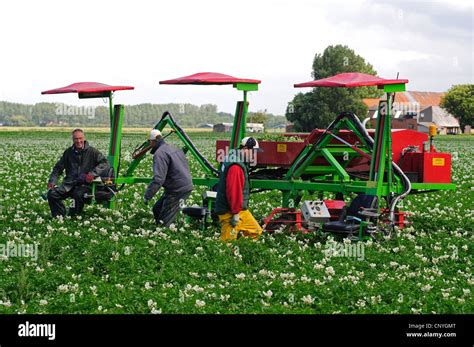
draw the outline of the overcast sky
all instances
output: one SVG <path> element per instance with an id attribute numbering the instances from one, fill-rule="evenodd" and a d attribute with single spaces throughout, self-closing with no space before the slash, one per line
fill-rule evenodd
<path id="1" fill-rule="evenodd" d="M 380 77 L 395 78 L 398 71 L 401 78 L 409 78 L 408 90 L 421 91 L 445 91 L 454 84 L 474 83 L 473 5 L 471 0 L 421 1 L 306 1 L 290 0 L 272 1 L 242 0 L 229 2 L 205 0 L 193 1 L 99 1 L 93 0 L 69 1 L 0 1 L 0 29 L 1 41 L 0 62 L 0 100 L 25 103 L 46 102 L 62 102 L 79 105 L 103 103 L 100 99 L 80 101 L 72 94 L 40 96 L 41 91 L 83 81 L 135 86 L 135 91 L 116 92 L 116 102 L 128 104 L 148 103 L 170 103 L 217 104 L 220 111 L 233 112 L 241 93 L 229 86 L 185 86 L 159 85 L 158 81 L 201 72 L 219 72 L 239 77 L 261 79 L 260 91 L 251 93 L 249 99 L 251 111 L 264 110 L 276 114 L 284 114 L 287 104 L 298 91 L 292 84 L 311 80 L 311 67 L 315 53 L 321 53 L 329 45 L 346 44 L 373 65 Z"/>

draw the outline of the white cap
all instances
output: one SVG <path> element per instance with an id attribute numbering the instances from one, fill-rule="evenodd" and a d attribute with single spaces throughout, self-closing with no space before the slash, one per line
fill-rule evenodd
<path id="1" fill-rule="evenodd" d="M 255 138 L 251 137 L 244 137 L 241 141 L 241 145 L 250 149 L 254 149 L 258 151 L 262 151 L 259 146 L 259 144 L 257 140 Z"/>
<path id="2" fill-rule="evenodd" d="M 156 140 L 158 136 L 161 136 L 161 132 L 157 129 L 152 129 L 154 130 L 151 130 L 149 139 L 152 140 Z"/>

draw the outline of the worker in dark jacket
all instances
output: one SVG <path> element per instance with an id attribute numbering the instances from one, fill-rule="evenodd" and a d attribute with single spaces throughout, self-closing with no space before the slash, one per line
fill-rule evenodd
<path id="1" fill-rule="evenodd" d="M 188 198 L 193 188 L 191 176 L 187 160 L 183 151 L 165 142 L 159 130 L 153 129 L 150 134 L 150 143 L 153 147 L 151 152 L 153 155 L 153 168 L 154 176 L 147 189 L 144 195 L 144 199 L 145 205 L 158 192 L 161 187 L 164 187 L 164 192 L 153 208 L 153 213 L 157 224 L 168 227 L 173 223 L 180 208 L 180 202 Z"/>
<path id="2" fill-rule="evenodd" d="M 250 190 L 248 171 L 248 165 L 255 153 L 260 150 L 258 142 L 253 137 L 245 137 L 241 142 L 240 150 L 230 152 L 222 164 L 217 193 L 215 212 L 218 216 L 221 224 L 221 240 L 226 241 L 236 240 L 238 236 L 245 236 L 253 239 L 257 239 L 263 231 L 261 227 L 252 215 L 248 209 Z"/>
<path id="3" fill-rule="evenodd" d="M 74 199 L 74 206 L 69 210 L 69 215 L 73 216 L 81 213 L 84 206 L 84 195 L 91 192 L 91 187 L 90 183 L 97 177 L 109 170 L 109 165 L 107 159 L 96 149 L 90 146 L 86 140 L 82 129 L 75 129 L 72 133 L 73 145 L 65 150 L 62 156 L 55 165 L 50 176 L 48 183 L 48 192 L 47 196 L 52 216 L 66 216 L 66 210 L 63 201 L 70 197 Z M 58 178 L 65 170 L 66 175 L 61 185 L 56 186 Z"/>

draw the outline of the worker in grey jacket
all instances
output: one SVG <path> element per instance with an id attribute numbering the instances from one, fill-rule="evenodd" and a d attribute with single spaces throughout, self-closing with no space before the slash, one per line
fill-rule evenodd
<path id="1" fill-rule="evenodd" d="M 180 201 L 188 198 L 193 188 L 191 176 L 187 160 L 183 151 L 165 142 L 159 130 L 153 129 L 150 134 L 150 143 L 153 147 L 151 152 L 153 155 L 153 166 L 154 176 L 147 189 L 144 195 L 144 201 L 146 205 L 162 186 L 164 188 L 164 192 L 153 208 L 153 213 L 157 224 L 168 227 L 173 223 L 180 208 Z"/>

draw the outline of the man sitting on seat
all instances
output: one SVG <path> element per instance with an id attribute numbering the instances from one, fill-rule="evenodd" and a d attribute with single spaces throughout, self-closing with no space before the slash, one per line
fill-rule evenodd
<path id="1" fill-rule="evenodd" d="M 69 215 L 74 216 L 79 214 L 83 211 L 85 197 L 84 195 L 91 192 L 91 183 L 95 177 L 100 176 L 110 169 L 107 159 L 102 155 L 100 151 L 90 146 L 86 140 L 82 129 L 75 129 L 72 134 L 73 145 L 65 150 L 62 156 L 55 165 L 50 176 L 48 183 L 48 192 L 47 197 L 51 212 L 53 217 L 66 215 L 66 210 L 63 201 L 70 197 L 74 199 L 74 207 L 69 210 Z M 58 178 L 65 169 L 66 175 L 61 185 L 56 186 Z"/>

